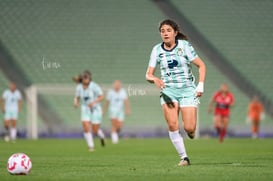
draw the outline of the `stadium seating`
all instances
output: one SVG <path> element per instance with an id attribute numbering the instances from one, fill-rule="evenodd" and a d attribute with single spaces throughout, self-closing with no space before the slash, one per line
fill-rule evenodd
<path id="1" fill-rule="evenodd" d="M 15 1 L 11 2 L 7 1 L 1 6 L 5 8 L 4 24 L 6 29 L 1 31 L 1 38 L 11 52 L 15 59 L 22 67 L 33 83 L 65 83 L 70 82 L 72 75 L 77 74 L 84 69 L 89 69 L 94 73 L 94 78 L 100 82 L 112 82 L 112 75 L 129 83 L 143 81 L 143 74 L 139 74 L 139 70 L 144 70 L 147 65 L 148 55 L 152 45 L 156 43 L 159 39 L 157 35 L 157 24 L 163 17 L 161 13 L 155 8 L 151 2 L 142 0 L 134 2 L 122 1 L 110 3 L 106 0 L 96 2 L 81 0 L 81 1 L 66 3 L 66 1 L 48 1 L 44 3 L 34 1 L 30 3 L 23 3 Z"/>
<path id="2" fill-rule="evenodd" d="M 271 68 L 273 65 L 273 61 L 270 61 L 272 55 L 273 39 L 272 31 L 273 27 L 272 21 L 273 17 L 273 2 L 269 0 L 262 1 L 262 2 L 253 0 L 233 1 L 213 1 L 207 0 L 201 1 L 195 0 L 191 1 L 187 1 L 171 0 L 179 9 L 193 24 L 220 52 L 250 81 L 270 99 L 273 100 L 273 93 L 271 90 L 270 80 L 273 75 Z"/>
<path id="3" fill-rule="evenodd" d="M 273 36 L 272 32 L 273 26 L 272 22 L 273 16 L 273 2 L 269 0 L 263 1 L 262 2 L 253 0 L 235 1 L 212 1 L 208 0 L 200 1 L 197 0 L 187 1 L 172 0 L 171 1 L 209 41 L 242 73 L 244 77 L 250 81 L 254 85 L 268 97 L 266 98 L 273 100 L 273 93 L 271 90 L 270 80 L 273 75 L 271 68 L 273 65 L 273 61 L 270 61 L 273 44 Z M 235 91 L 235 98 L 237 97 L 236 105 L 233 110 L 233 115 L 236 115 L 235 121 L 233 117 L 231 121 L 241 122 L 241 127 L 244 119 L 244 115 L 246 112 L 246 107 L 248 99 L 245 95 L 232 86 L 231 90 Z M 213 69 L 209 69 L 208 76 L 212 70 Z M 269 117 L 268 124 L 272 122 Z M 211 80 L 209 77 L 207 81 Z"/>
<path id="4" fill-rule="evenodd" d="M 121 0 L 113 2 L 105 0 L 95 1 L 81 0 L 68 2 L 63 0 L 57 1 L 52 0 L 42 1 L 6 1 L 0 1 L 1 9 L 0 15 L 2 24 L 0 28 L 0 38 L 11 54 L 33 84 L 53 83 L 64 84 L 71 83 L 71 77 L 85 69 L 91 70 L 94 80 L 102 84 L 109 84 L 115 79 L 119 79 L 128 84 L 142 83 L 146 84 L 144 76 L 152 46 L 161 40 L 157 30 L 158 22 L 165 18 L 158 8 L 150 1 L 143 0 L 133 1 Z M 245 2 L 197 0 L 187 1 L 172 0 L 176 5 L 207 38 L 249 79 L 257 83 L 258 87 L 269 90 L 270 86 L 266 81 L 272 74 L 269 69 L 273 64 L 269 59 L 272 46 L 266 37 L 272 38 L 270 34 L 271 26 L 270 18 L 261 18 L 272 15 L 271 11 L 256 11 L 255 7 L 256 1 Z M 201 50 L 197 50 L 200 55 L 206 62 L 208 69 L 207 81 L 205 86 L 206 94 L 201 98 L 200 113 L 200 128 L 212 129 L 212 116 L 207 113 L 207 106 L 211 95 L 219 86 L 221 82 L 227 82 L 235 95 L 236 105 L 233 109 L 233 116 L 231 120 L 231 129 L 245 129 L 246 109 L 248 98 L 241 92 L 225 77 L 203 56 Z M 166 128 L 159 104 L 158 95 L 152 96 L 131 96 L 132 114 L 125 125 L 132 130 L 145 129 L 156 129 L 165 131 Z M 77 130 L 80 126 L 79 121 L 79 112 L 73 109 L 71 96 L 60 96 L 44 95 L 49 104 L 56 109 L 69 128 Z M 262 26 L 265 22 L 268 27 L 264 30 L 256 26 L 257 22 Z M 268 1 L 261 8 L 269 8 L 273 5 Z M 257 46 L 265 42 L 269 45 L 266 47 Z M 104 125 L 109 128 L 110 123 L 105 120 Z M 269 96 L 273 95 L 272 91 L 267 91 Z M 268 74 L 262 74 L 257 72 L 268 72 Z M 247 33 L 250 29 L 251 33 Z"/>

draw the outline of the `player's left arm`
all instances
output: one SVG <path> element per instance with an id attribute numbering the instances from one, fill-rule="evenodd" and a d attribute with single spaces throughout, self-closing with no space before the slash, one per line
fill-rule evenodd
<path id="1" fill-rule="evenodd" d="M 191 62 L 198 67 L 199 71 L 199 82 L 196 89 L 197 95 L 198 97 L 202 96 L 202 95 L 204 91 L 204 84 L 206 73 L 206 66 L 202 59 L 198 57 L 196 58 Z"/>
<path id="2" fill-rule="evenodd" d="M 20 112 L 22 109 L 22 96 L 19 90 L 17 94 L 18 100 L 18 111 Z"/>
<path id="3" fill-rule="evenodd" d="M 231 107 L 233 107 L 235 103 L 233 94 L 231 93 L 230 92 L 231 100 L 231 101 L 229 105 Z"/>
<path id="4" fill-rule="evenodd" d="M 95 100 L 91 102 L 88 106 L 91 108 L 95 105 L 103 101 L 104 97 L 102 89 L 98 86 L 96 88 L 95 87 L 93 91 L 94 91 L 98 96 Z"/>
<path id="5" fill-rule="evenodd" d="M 18 111 L 21 112 L 22 108 L 22 100 L 20 100 L 22 99 L 18 100 Z"/>
<path id="6" fill-rule="evenodd" d="M 103 93 L 102 95 L 99 95 L 95 100 L 91 102 L 88 106 L 91 108 L 95 105 L 103 101 L 104 97 Z"/>
<path id="7" fill-rule="evenodd" d="M 125 111 L 126 115 L 130 115 L 131 112 L 129 100 L 128 98 L 124 100 L 125 106 Z"/>

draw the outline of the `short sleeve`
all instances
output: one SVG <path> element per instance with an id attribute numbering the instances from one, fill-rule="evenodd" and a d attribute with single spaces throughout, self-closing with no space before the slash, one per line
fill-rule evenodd
<path id="1" fill-rule="evenodd" d="M 94 83 L 94 91 L 97 96 L 99 96 L 103 95 L 103 92 L 101 88 L 98 84 Z"/>
<path id="2" fill-rule="evenodd" d="M 151 67 L 155 68 L 157 64 L 157 48 L 156 47 L 158 46 L 155 46 L 152 51 L 150 57 L 149 63 L 149 67 Z"/>
<path id="3" fill-rule="evenodd" d="M 192 61 L 198 57 L 198 56 L 195 50 L 191 44 L 187 41 L 184 42 L 186 42 L 185 45 L 185 49 L 187 56 L 190 62 L 191 61 Z"/>
<path id="4" fill-rule="evenodd" d="M 122 89 L 122 96 L 124 100 L 128 99 L 128 96 L 125 90 L 126 89 Z"/>
<path id="5" fill-rule="evenodd" d="M 22 98 L 22 96 L 19 90 L 18 89 L 17 94 L 18 100 L 21 100 Z"/>
<path id="6" fill-rule="evenodd" d="M 6 99 L 7 95 L 7 91 L 4 91 L 2 97 L 4 100 Z"/>

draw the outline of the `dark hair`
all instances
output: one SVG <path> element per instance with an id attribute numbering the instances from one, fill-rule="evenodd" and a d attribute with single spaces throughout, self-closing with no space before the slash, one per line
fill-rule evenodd
<path id="1" fill-rule="evenodd" d="M 91 72 L 88 70 L 84 70 L 86 71 L 82 71 L 84 72 L 82 73 L 77 76 L 72 77 L 72 80 L 77 83 L 82 83 L 83 79 L 87 77 L 91 80 L 92 80 L 91 76 Z"/>
<path id="2" fill-rule="evenodd" d="M 172 27 L 177 34 L 175 38 L 176 38 L 176 40 L 180 39 L 183 40 L 187 40 L 187 36 L 180 32 L 180 29 L 178 25 L 175 21 L 169 19 L 165 19 L 167 20 L 163 20 L 160 24 L 159 27 L 159 31 L 161 31 L 161 27 L 164 25 L 168 25 Z"/>
<path id="3" fill-rule="evenodd" d="M 89 78 L 91 82 L 92 78 L 91 77 L 91 72 L 88 70 L 84 70 L 86 71 L 83 71 L 82 75 L 82 79 L 84 79 Z"/>
<path id="4" fill-rule="evenodd" d="M 72 77 L 72 80 L 76 83 L 82 83 L 82 76 L 80 73 L 79 75 Z"/>
<path id="5" fill-rule="evenodd" d="M 86 74 L 91 77 L 91 72 L 88 70 L 86 70 L 82 73 L 85 74 Z"/>

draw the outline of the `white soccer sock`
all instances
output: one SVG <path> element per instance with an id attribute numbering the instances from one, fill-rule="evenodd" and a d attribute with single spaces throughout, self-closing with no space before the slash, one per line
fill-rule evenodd
<path id="1" fill-rule="evenodd" d="M 91 132 L 84 132 L 84 136 L 86 141 L 89 148 L 94 148 L 94 144 L 93 137 Z"/>
<path id="2" fill-rule="evenodd" d="M 15 128 L 11 128 L 10 130 L 10 134 L 11 140 L 16 140 L 17 133 L 17 129 Z"/>
<path id="3" fill-rule="evenodd" d="M 105 136 L 102 130 L 100 128 L 98 131 L 98 136 L 103 139 L 105 138 Z"/>
<path id="4" fill-rule="evenodd" d="M 187 157 L 187 156 L 184 144 L 183 139 L 178 130 L 176 131 L 169 131 L 169 136 L 171 140 L 171 142 L 172 142 L 180 157 L 182 159 L 186 157 Z"/>
<path id="5" fill-rule="evenodd" d="M 111 135 L 112 142 L 113 144 L 117 144 L 119 142 L 119 138 L 117 133 L 116 132 L 112 132 Z"/>

